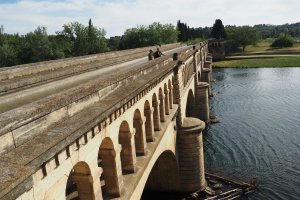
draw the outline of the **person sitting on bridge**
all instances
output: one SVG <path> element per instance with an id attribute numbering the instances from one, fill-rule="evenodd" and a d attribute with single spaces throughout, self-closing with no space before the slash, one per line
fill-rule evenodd
<path id="1" fill-rule="evenodd" d="M 160 50 L 158 47 L 155 53 L 154 51 L 153 57 L 154 55 L 154 58 L 158 58 L 162 56 L 163 55 L 164 55 Z"/>
<path id="2" fill-rule="evenodd" d="M 150 49 L 148 55 L 148 59 L 149 61 L 155 59 L 153 57 L 153 53 L 152 49 Z"/>

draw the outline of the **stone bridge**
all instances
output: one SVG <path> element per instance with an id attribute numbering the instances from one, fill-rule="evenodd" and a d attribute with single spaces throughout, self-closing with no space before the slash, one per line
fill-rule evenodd
<path id="1" fill-rule="evenodd" d="M 140 199 L 144 190 L 193 192 L 203 190 L 206 185 L 204 171 L 202 137 L 202 131 L 209 120 L 209 106 L 211 63 L 212 58 L 208 53 L 208 43 L 201 43 L 194 46 L 181 46 L 177 44 L 162 46 L 162 50 L 166 52 L 166 56 L 150 61 L 145 57 L 150 47 L 40 63 L 0 69 L 0 200 L 47 199 L 51 200 L 70 199 L 96 200 L 105 199 Z"/>

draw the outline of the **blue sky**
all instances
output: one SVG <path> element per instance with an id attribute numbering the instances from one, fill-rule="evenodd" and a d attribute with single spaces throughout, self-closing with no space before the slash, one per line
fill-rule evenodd
<path id="1" fill-rule="evenodd" d="M 251 25 L 264 23 L 267 24 L 275 24 L 294 23 L 300 21 L 300 0 L 183 0 L 99 0 L 0 0 L 0 25 L 4 25 L 4 31 L 8 33 L 17 33 L 24 34 L 33 30 L 38 26 L 45 26 L 50 34 L 62 30 L 62 25 L 68 23 L 75 21 L 86 24 L 91 17 L 94 25 L 105 29 L 108 37 L 116 35 L 122 35 L 126 29 L 140 25 L 147 25 L 155 22 L 176 24 L 179 19 L 192 27 L 199 27 L 210 26 L 214 23 L 215 19 L 221 19 L 225 25 Z"/>

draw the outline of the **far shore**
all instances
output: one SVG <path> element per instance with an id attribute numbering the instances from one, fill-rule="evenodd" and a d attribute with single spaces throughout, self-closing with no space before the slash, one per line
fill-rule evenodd
<path id="1" fill-rule="evenodd" d="M 295 44 L 294 48 L 272 49 L 269 48 L 269 44 L 264 43 L 266 42 L 262 42 L 257 45 L 248 47 L 247 51 L 243 52 L 233 53 L 226 57 L 224 61 L 213 62 L 213 66 L 217 68 L 264 68 L 269 67 L 267 68 L 274 67 L 300 67 L 300 44 Z"/>

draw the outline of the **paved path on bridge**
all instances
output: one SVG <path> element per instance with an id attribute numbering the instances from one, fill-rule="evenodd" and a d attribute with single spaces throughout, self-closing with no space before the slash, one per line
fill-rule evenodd
<path id="1" fill-rule="evenodd" d="M 8 94 L 6 95 L 0 96 L 0 114 L 5 112 L 21 106 L 40 99 L 70 88 L 74 87 L 81 84 L 100 77 L 101 76 L 106 76 L 110 72 L 114 71 L 118 74 L 118 69 L 122 68 L 122 70 L 131 68 L 142 64 L 148 62 L 148 58 L 146 57 L 141 58 L 119 64 L 106 67 L 92 71 L 87 72 L 62 79 L 36 86 L 26 89 Z M 190 48 L 186 46 L 182 47 L 176 48 L 165 52 L 166 55 L 170 55 L 178 51 Z"/>

